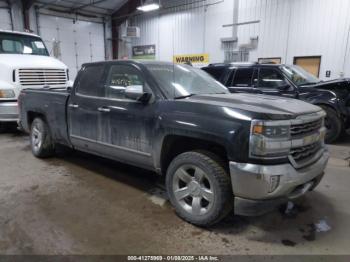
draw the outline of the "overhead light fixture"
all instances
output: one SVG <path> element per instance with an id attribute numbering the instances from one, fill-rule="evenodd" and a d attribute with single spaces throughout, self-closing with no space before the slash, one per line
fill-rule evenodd
<path id="1" fill-rule="evenodd" d="M 137 10 L 139 10 L 143 12 L 148 12 L 156 10 L 158 10 L 160 7 L 159 3 L 151 2 L 147 2 L 149 3 L 145 2 L 147 3 L 140 5 L 142 6 L 137 7 Z"/>

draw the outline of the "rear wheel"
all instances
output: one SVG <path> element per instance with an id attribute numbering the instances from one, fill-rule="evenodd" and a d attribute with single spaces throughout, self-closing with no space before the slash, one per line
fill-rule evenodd
<path id="1" fill-rule="evenodd" d="M 327 114 L 325 120 L 325 125 L 327 129 L 326 139 L 325 137 L 326 144 L 327 143 L 332 143 L 336 141 L 338 139 L 342 132 L 342 122 L 338 115 L 337 115 L 336 111 L 329 107 L 325 106 L 321 106 L 326 113 Z"/>
<path id="2" fill-rule="evenodd" d="M 36 118 L 32 123 L 30 136 L 31 148 L 34 155 L 39 158 L 46 158 L 52 156 L 54 153 L 54 146 L 48 125 L 47 124 L 42 118 Z"/>
<path id="3" fill-rule="evenodd" d="M 177 214 L 186 221 L 199 226 L 209 226 L 218 222 L 232 211 L 234 200 L 232 191 L 230 178 L 218 157 L 208 152 L 186 152 L 176 157 L 171 163 L 167 171 L 166 182 L 167 190 L 172 204 L 175 208 Z"/>

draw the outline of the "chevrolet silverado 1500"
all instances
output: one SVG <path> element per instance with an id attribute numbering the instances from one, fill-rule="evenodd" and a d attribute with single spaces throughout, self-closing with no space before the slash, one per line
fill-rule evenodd
<path id="1" fill-rule="evenodd" d="M 321 108 L 295 99 L 249 94 L 229 94 L 226 88 L 203 71 L 186 65 L 175 65 L 171 63 L 160 62 L 111 61 L 83 65 L 76 79 L 72 89 L 26 89 L 21 92 L 19 100 L 21 126 L 30 134 L 31 147 L 34 155 L 41 158 L 51 156 L 57 144 L 145 168 L 166 176 L 166 186 L 170 200 L 179 216 L 196 225 L 207 226 L 218 222 L 233 209 L 236 214 L 259 215 L 288 200 L 296 198 L 315 188 L 322 178 L 329 156 L 324 144 L 325 129 L 324 124 L 325 113 Z"/>

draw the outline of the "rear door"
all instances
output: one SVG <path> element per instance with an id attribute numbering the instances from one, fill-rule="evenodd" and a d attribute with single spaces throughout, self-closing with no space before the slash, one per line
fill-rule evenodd
<path id="1" fill-rule="evenodd" d="M 258 93 L 259 89 L 256 88 L 257 74 L 256 69 L 253 67 L 241 67 L 232 71 L 230 76 L 226 85 L 227 86 L 231 93 Z"/>
<path id="2" fill-rule="evenodd" d="M 296 90 L 295 88 L 289 81 L 278 69 L 279 68 L 269 67 L 261 67 L 259 70 L 258 85 L 260 92 L 267 95 L 283 96 L 292 98 L 296 97 Z"/>
<path id="3" fill-rule="evenodd" d="M 97 109 L 100 107 L 101 99 L 100 100 L 103 90 L 103 82 L 105 70 L 105 66 L 102 64 L 93 64 L 85 67 L 78 78 L 73 93 L 72 93 L 68 102 L 68 107 L 67 111 L 68 115 L 69 133 L 72 144 L 76 147 L 84 151 L 90 151 L 95 152 L 95 146 L 100 130 L 100 113 Z"/>

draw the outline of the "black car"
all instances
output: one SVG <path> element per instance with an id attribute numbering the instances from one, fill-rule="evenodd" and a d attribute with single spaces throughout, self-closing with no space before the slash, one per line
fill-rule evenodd
<path id="1" fill-rule="evenodd" d="M 170 200 L 179 216 L 196 225 L 206 226 L 218 222 L 234 208 L 234 213 L 250 215 L 264 213 L 274 206 L 302 195 L 316 187 L 322 178 L 329 156 L 324 144 L 325 129 L 324 124 L 325 113 L 319 107 L 293 99 L 245 94 L 229 94 L 226 88 L 203 71 L 189 66 L 162 62 L 111 61 L 84 65 L 80 71 L 71 90 L 35 89 L 24 89 L 19 96 L 20 122 L 25 131 L 29 132 L 32 150 L 35 156 L 42 158 L 52 155 L 58 143 L 72 148 L 155 171 L 160 175 L 164 175 Z"/>
<path id="2" fill-rule="evenodd" d="M 229 64 L 212 64 L 202 69 L 213 76 L 217 80 L 224 84 L 229 89 L 231 93 L 245 93 L 262 94 L 287 97 L 298 99 L 317 105 L 323 108 L 327 112 L 326 123 L 327 131 L 326 142 L 330 143 L 335 141 L 350 128 L 350 79 L 339 79 L 325 82 L 320 80 L 300 67 L 293 65 L 246 63 L 233 63 Z"/>

